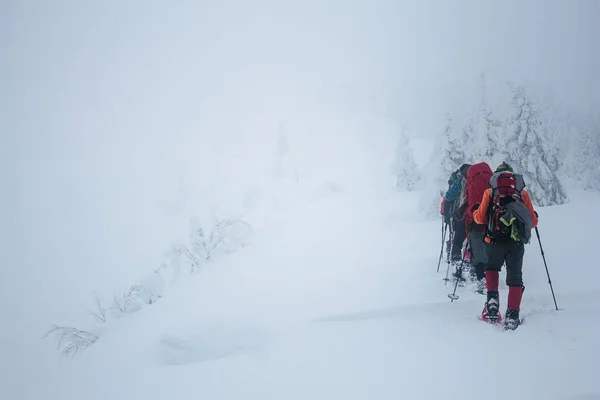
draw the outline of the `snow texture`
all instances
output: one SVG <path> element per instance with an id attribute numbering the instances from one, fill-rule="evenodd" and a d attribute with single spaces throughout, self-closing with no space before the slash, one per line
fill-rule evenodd
<path id="1" fill-rule="evenodd" d="M 261 235 L 251 247 L 216 261 L 202 273 L 175 285 L 164 299 L 134 317 L 127 317 L 112 325 L 97 343 L 67 363 L 58 363 L 44 373 L 43 385 L 26 385 L 7 389 L 23 398 L 74 398 L 82 396 L 92 399 L 114 397 L 195 399 L 199 391 L 208 398 L 328 398 L 340 396 L 351 399 L 396 398 L 399 392 L 414 398 L 479 398 L 484 391 L 489 399 L 505 399 L 507 389 L 517 398 L 569 399 L 600 395 L 596 372 L 600 367 L 600 347 L 596 338 L 600 319 L 599 292 L 595 284 L 600 274 L 589 255 L 579 258 L 577 273 L 565 266 L 572 265 L 572 255 L 564 249 L 593 249 L 595 239 L 581 230 L 578 216 L 585 216 L 590 224 L 600 223 L 600 216 L 591 212 L 599 198 L 584 196 L 572 204 L 540 210 L 540 232 L 560 311 L 555 310 L 538 243 L 527 244 L 524 266 L 525 290 L 521 314 L 527 321 L 515 331 L 503 332 L 478 320 L 485 298 L 474 292 L 474 283 L 458 288 L 459 300 L 451 303 L 446 296 L 453 289 L 442 281 L 445 271 L 435 274 L 439 241 L 439 222 L 399 222 L 392 213 L 411 207 L 407 200 L 367 211 L 350 196 L 336 195 L 335 201 L 319 200 L 302 219 L 290 218 L 277 230 Z M 493 364 L 498 377 L 511 373 L 510 385 L 489 393 L 489 364 Z M 302 246 L 289 238 L 300 229 L 307 233 Z M 505 308 L 507 288 L 501 281 L 501 306 Z"/>

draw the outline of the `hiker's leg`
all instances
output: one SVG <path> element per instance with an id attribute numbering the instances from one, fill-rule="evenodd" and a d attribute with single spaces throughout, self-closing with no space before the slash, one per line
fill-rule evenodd
<path id="1" fill-rule="evenodd" d="M 462 249 L 463 243 L 466 238 L 465 223 L 464 221 L 460 221 L 455 219 L 454 222 L 454 230 L 455 228 L 451 259 L 458 262 L 462 260 Z"/>
<path id="2" fill-rule="evenodd" d="M 506 260 L 507 275 L 506 282 L 507 286 L 515 286 L 522 287 L 523 283 L 522 276 L 522 268 L 524 252 L 524 247 L 523 243 L 514 243 L 516 244 L 511 244 L 509 249 L 507 249 Z"/>
<path id="3" fill-rule="evenodd" d="M 472 249 L 471 262 L 475 268 L 475 272 L 477 280 L 483 279 L 485 275 L 485 267 L 487 260 L 486 250 L 483 233 L 471 230 L 469 237 L 470 237 L 471 251 Z"/>
<path id="4" fill-rule="evenodd" d="M 506 256 L 507 274 L 506 283 L 509 289 L 507 308 L 513 310 L 519 310 L 521 302 L 523 291 L 522 268 L 524 252 L 524 247 L 523 243 L 511 244 L 511 248 Z"/>
<path id="5" fill-rule="evenodd" d="M 499 245 L 495 244 L 491 244 L 485 243 L 486 255 L 485 273 L 486 281 L 486 287 L 488 291 L 497 292 L 499 285 L 499 273 L 501 269 L 504 262 L 504 258 L 505 254 L 504 249 Z"/>

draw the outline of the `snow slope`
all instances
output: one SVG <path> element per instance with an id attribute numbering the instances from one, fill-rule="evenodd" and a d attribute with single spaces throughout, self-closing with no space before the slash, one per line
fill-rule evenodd
<path id="1" fill-rule="evenodd" d="M 567 205 L 541 209 L 539 227 L 560 311 L 555 311 L 537 241 L 527 245 L 524 268 L 526 290 L 521 309 L 526 322 L 516 331 L 503 332 L 476 319 L 485 299 L 468 285 L 457 290 L 461 298 L 452 304 L 446 296 L 453 289 L 442 281 L 445 265 L 435 274 L 440 242 L 439 221 L 421 221 L 417 215 L 417 201 L 407 194 L 375 200 L 350 193 L 333 193 L 314 200 L 294 204 L 294 212 L 279 213 L 272 229 L 260 231 L 252 246 L 214 263 L 205 272 L 169 288 L 164 298 L 153 306 L 106 326 L 100 341 L 74 359 L 29 368 L 40 380 L 34 385 L 9 380 L 5 398 L 32 399 L 308 399 L 434 399 L 441 398 L 464 399 L 599 399 L 600 344 L 597 339 L 600 329 L 600 273 L 593 253 L 596 243 L 592 228 L 600 222 L 600 217 L 592 212 L 600 200 L 587 194 Z M 501 308 L 505 308 L 506 286 L 501 285 Z"/>

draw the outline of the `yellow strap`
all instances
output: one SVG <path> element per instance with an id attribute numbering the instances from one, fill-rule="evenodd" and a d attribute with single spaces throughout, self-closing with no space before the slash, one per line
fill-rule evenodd
<path id="1" fill-rule="evenodd" d="M 511 218 L 510 221 L 506 221 L 503 216 L 502 218 L 501 216 L 500 221 L 503 222 L 506 226 L 510 226 L 516 219 L 516 217 Z"/>

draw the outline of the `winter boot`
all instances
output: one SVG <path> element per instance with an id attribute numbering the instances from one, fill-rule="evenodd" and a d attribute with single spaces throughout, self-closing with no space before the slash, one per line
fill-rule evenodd
<path id="1" fill-rule="evenodd" d="M 515 330 L 520 324 L 519 314 L 519 310 L 509 309 L 508 308 L 505 315 L 505 319 L 504 323 L 505 329 Z"/>
<path id="2" fill-rule="evenodd" d="M 522 296 L 525 288 L 521 285 L 522 286 L 509 286 L 509 289 L 507 305 L 507 309 L 505 317 L 505 328 L 508 329 L 515 330 L 520 324 L 519 313 Z"/>
<path id="3" fill-rule="evenodd" d="M 477 287 L 475 291 L 476 293 L 481 294 L 485 294 L 486 292 L 486 284 L 484 279 L 482 279 L 477 281 Z"/>
<path id="4" fill-rule="evenodd" d="M 499 291 L 487 291 L 487 301 L 484 306 L 481 316 L 483 320 L 489 323 L 495 324 L 501 322 L 502 318 L 501 314 L 499 311 Z"/>
<path id="5" fill-rule="evenodd" d="M 459 282 L 465 282 L 465 278 L 463 276 L 463 266 L 466 264 L 462 261 L 457 262 L 453 263 L 455 270 L 452 274 L 454 281 L 459 280 Z"/>
<path id="6" fill-rule="evenodd" d="M 469 271 L 469 277 L 470 281 L 475 282 L 477 281 L 477 276 L 475 271 L 472 267 Z"/>

